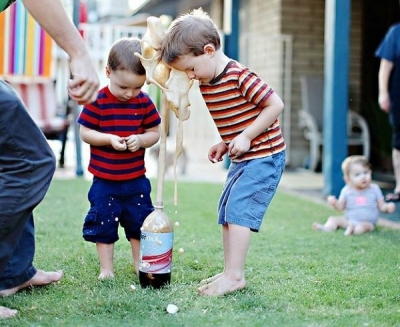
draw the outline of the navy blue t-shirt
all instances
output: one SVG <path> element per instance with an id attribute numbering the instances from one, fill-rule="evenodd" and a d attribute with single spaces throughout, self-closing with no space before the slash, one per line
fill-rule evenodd
<path id="1" fill-rule="evenodd" d="M 400 23 L 391 26 L 388 31 L 375 53 L 376 56 L 382 59 L 385 59 L 393 63 L 393 69 L 391 73 L 389 84 L 389 91 L 391 102 L 391 108 L 390 113 L 394 121 L 395 125 L 400 126 L 400 59 Z"/>

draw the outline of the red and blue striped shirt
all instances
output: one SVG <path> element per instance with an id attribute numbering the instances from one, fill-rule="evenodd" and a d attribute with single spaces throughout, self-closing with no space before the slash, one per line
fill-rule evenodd
<path id="1" fill-rule="evenodd" d="M 236 61 L 231 61 L 222 73 L 209 83 L 200 85 L 200 90 L 221 137 L 227 146 L 238 135 L 250 125 L 251 125 L 264 108 L 260 105 L 274 92 L 272 88 L 265 83 L 253 72 Z M 279 124 L 278 118 L 268 128 L 255 138 L 251 142 L 249 151 L 232 161 L 239 162 L 267 156 L 283 151 L 286 147 Z"/>
<path id="2" fill-rule="evenodd" d="M 79 116 L 77 122 L 90 129 L 105 133 L 115 134 L 121 137 L 127 137 L 133 134 L 143 134 L 145 130 L 161 124 L 161 120 L 160 116 L 155 106 L 150 98 L 146 93 L 142 92 L 136 97 L 124 102 L 119 101 L 109 90 L 107 86 L 100 90 L 96 101 L 88 105 L 84 106 L 83 110 Z M 110 180 L 120 180 L 118 181 L 133 179 L 144 175 L 146 171 L 144 161 L 145 149 L 141 148 L 134 152 L 128 150 L 122 151 L 117 151 L 111 146 L 96 146 L 90 145 L 90 160 L 88 169 L 94 176 Z"/>

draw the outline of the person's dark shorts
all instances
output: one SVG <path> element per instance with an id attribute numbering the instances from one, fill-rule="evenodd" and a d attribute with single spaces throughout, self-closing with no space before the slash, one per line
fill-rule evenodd
<path id="1" fill-rule="evenodd" d="M 93 182 L 88 194 L 91 207 L 85 219 L 83 227 L 83 237 L 86 241 L 110 244 L 114 243 L 119 239 L 118 234 L 118 229 L 119 225 L 124 228 L 126 239 L 140 239 L 140 229 L 145 219 L 154 209 L 150 196 L 151 190 L 151 185 L 147 177 L 143 176 L 133 180 L 125 181 L 111 181 L 94 177 Z"/>

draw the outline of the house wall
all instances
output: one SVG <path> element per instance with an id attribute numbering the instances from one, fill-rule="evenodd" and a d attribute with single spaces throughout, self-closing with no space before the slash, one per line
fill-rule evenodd
<path id="1" fill-rule="evenodd" d="M 302 166 L 308 154 L 308 143 L 304 138 L 301 131 L 298 127 L 298 111 L 301 105 L 300 76 L 305 74 L 310 75 L 324 75 L 324 42 L 325 0 L 242 0 L 240 18 L 241 39 L 240 60 L 254 70 L 282 96 L 285 92 L 285 81 L 290 83 L 290 96 L 286 95 L 285 110 L 290 107 L 290 113 L 280 119 L 285 138 L 288 144 L 289 165 L 295 167 Z M 361 0 L 353 0 L 352 4 L 349 79 L 350 77 L 349 104 L 352 110 L 360 112 L 361 54 L 362 46 L 361 31 L 362 15 Z M 285 72 L 285 62 L 288 58 L 291 65 L 290 70 Z M 289 36 L 291 52 L 287 53 L 286 47 Z M 285 57 L 291 54 L 291 58 Z"/>

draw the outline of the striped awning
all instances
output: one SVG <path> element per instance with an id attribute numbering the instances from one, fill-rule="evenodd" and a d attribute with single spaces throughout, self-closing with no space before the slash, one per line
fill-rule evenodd
<path id="1" fill-rule="evenodd" d="M 35 21 L 26 10 L 20 1 L 18 1 L 5 11 L 0 14 L 0 29 L 2 36 L 0 39 L 0 75 L 47 76 L 51 76 L 53 41 L 49 36 Z"/>

